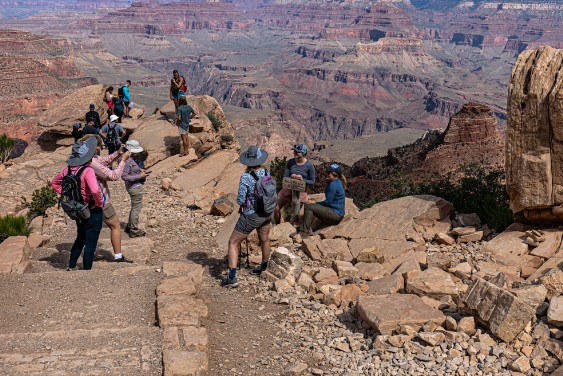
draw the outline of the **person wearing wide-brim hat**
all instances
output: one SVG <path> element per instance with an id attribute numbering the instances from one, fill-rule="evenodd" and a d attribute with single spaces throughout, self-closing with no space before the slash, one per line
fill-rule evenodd
<path id="1" fill-rule="evenodd" d="M 83 263 L 83 268 L 87 270 L 91 269 L 100 232 L 102 228 L 103 220 L 103 210 L 104 198 L 94 171 L 89 164 L 96 152 L 97 144 L 97 139 L 93 137 L 83 141 L 79 141 L 73 145 L 71 155 L 68 161 L 68 166 L 62 169 L 51 182 L 51 187 L 60 195 L 62 191 L 62 179 L 68 174 L 76 175 L 80 174 L 80 189 L 83 201 L 90 209 L 90 218 L 85 221 L 76 221 L 77 229 L 77 235 L 72 247 L 68 266 L 66 270 L 75 270 L 77 266 L 77 261 L 84 248 Z"/>
<path id="2" fill-rule="evenodd" d="M 128 223 L 125 230 L 131 238 L 145 236 L 146 232 L 138 228 L 139 219 L 143 204 L 144 184 L 150 172 L 145 170 L 144 161 L 141 157 L 141 153 L 145 150 L 141 146 L 137 140 L 130 140 L 126 142 L 125 148 L 131 153 L 131 157 L 126 161 L 121 178 L 125 181 L 125 187 L 131 199 L 131 206 Z"/>
<path id="3" fill-rule="evenodd" d="M 270 255 L 270 243 L 269 232 L 271 227 L 272 215 L 262 216 L 254 210 L 256 199 L 254 192 L 256 184 L 259 179 L 267 175 L 267 171 L 261 166 L 268 159 L 268 153 L 258 147 L 253 145 L 240 154 L 240 162 L 248 167 L 241 177 L 237 197 L 237 202 L 240 206 L 239 213 L 239 218 L 231 235 L 228 244 L 228 259 L 229 269 L 228 276 L 221 281 L 221 285 L 227 287 L 238 287 L 238 282 L 236 276 L 240 244 L 252 231 L 256 229 L 260 242 L 262 254 L 262 260 L 261 265 L 251 271 L 254 274 L 259 274 L 266 269 L 268 260 Z"/>

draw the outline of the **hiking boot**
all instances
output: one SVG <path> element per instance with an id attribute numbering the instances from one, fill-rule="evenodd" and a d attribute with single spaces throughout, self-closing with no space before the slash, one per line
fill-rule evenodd
<path id="1" fill-rule="evenodd" d="M 130 230 L 129 235 L 130 238 L 142 237 L 146 235 L 146 232 L 142 230 Z"/>
<path id="2" fill-rule="evenodd" d="M 250 273 L 254 275 L 261 275 L 262 272 L 266 270 L 261 268 L 263 267 L 260 265 L 258 265 L 258 266 L 252 269 Z"/>
<path id="3" fill-rule="evenodd" d="M 221 286 L 231 288 L 237 288 L 239 285 L 237 281 L 236 277 L 232 279 L 226 277 L 221 280 Z"/>
<path id="4" fill-rule="evenodd" d="M 128 227 L 127 226 L 124 230 L 125 233 L 129 234 L 131 231 L 132 230 Z"/>

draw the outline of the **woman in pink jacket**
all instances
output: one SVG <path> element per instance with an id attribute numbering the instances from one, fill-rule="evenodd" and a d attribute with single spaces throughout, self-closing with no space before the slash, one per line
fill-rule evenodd
<path id="1" fill-rule="evenodd" d="M 106 199 L 103 208 L 104 222 L 110 229 L 110 235 L 114 256 L 114 261 L 119 262 L 125 261 L 121 248 L 121 242 L 122 238 L 121 229 L 121 222 L 111 202 L 111 197 L 107 181 L 115 181 L 120 179 L 122 175 L 126 160 L 130 157 L 131 153 L 127 151 L 125 154 L 121 148 L 104 158 L 100 155 L 103 144 L 102 138 L 98 135 L 87 135 L 82 140 L 90 138 L 95 138 L 97 142 L 96 152 L 92 160 L 91 165 L 101 186 L 102 192 Z M 121 155 L 121 160 L 113 171 L 110 167 Z"/>
<path id="2" fill-rule="evenodd" d="M 70 258 L 67 270 L 75 270 L 78 259 L 84 248 L 83 263 L 84 270 L 91 270 L 97 243 L 103 222 L 103 212 L 102 208 L 105 200 L 101 189 L 90 163 L 96 151 L 97 143 L 95 137 L 84 141 L 80 141 L 74 144 L 71 155 L 68 161 L 68 167 L 63 168 L 55 177 L 51 182 L 51 186 L 60 196 L 62 189 L 62 182 L 63 178 L 69 171 L 75 175 L 82 166 L 86 167 L 80 177 L 80 189 L 83 201 L 89 205 L 90 211 L 90 218 L 86 221 L 76 221 L 77 229 L 77 236 L 71 249 Z"/>

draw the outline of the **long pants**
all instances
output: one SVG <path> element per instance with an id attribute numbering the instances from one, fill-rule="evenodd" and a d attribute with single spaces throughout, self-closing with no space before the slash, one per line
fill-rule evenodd
<path id="1" fill-rule="evenodd" d="M 311 233 L 311 226 L 313 221 L 315 217 L 322 221 L 324 223 L 328 225 L 335 225 L 341 222 L 343 217 L 337 214 L 335 211 L 328 207 L 316 203 L 314 204 L 304 204 L 304 215 L 303 219 L 302 230 L 307 233 Z"/>
<path id="2" fill-rule="evenodd" d="M 142 208 L 142 204 L 144 187 L 142 186 L 127 190 L 130 196 L 131 202 L 131 209 L 130 211 L 128 225 L 127 224 L 128 229 L 134 232 L 138 230 L 138 226 L 139 218 Z"/>
<path id="3" fill-rule="evenodd" d="M 103 212 L 101 208 L 97 208 L 92 210 L 88 221 L 84 223 L 80 221 L 77 221 L 77 237 L 71 249 L 70 259 L 68 267 L 72 268 L 76 267 L 77 261 L 81 254 L 84 247 L 83 264 L 84 270 L 90 270 L 92 267 L 95 252 L 103 221 Z"/>

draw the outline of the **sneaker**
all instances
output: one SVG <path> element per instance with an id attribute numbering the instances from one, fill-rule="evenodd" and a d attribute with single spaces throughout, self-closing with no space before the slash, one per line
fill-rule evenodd
<path id="1" fill-rule="evenodd" d="M 130 238 L 142 237 L 146 235 L 146 232 L 142 230 L 130 230 L 129 235 Z"/>
<path id="2" fill-rule="evenodd" d="M 262 272 L 266 270 L 264 269 L 262 269 L 261 265 L 258 265 L 258 266 L 254 268 L 251 270 L 251 274 L 257 275 L 261 275 Z"/>
<path id="3" fill-rule="evenodd" d="M 122 255 L 121 257 L 117 258 L 114 257 L 114 262 L 122 262 L 126 261 L 124 256 Z"/>
<path id="4" fill-rule="evenodd" d="M 67 271 L 74 271 L 78 270 L 78 267 L 76 266 L 72 268 L 71 267 L 67 267 L 66 270 Z"/>
<path id="5" fill-rule="evenodd" d="M 239 285 L 237 281 L 236 277 L 232 279 L 225 277 L 225 278 L 221 280 L 221 286 L 225 287 L 234 288 L 238 287 Z"/>

